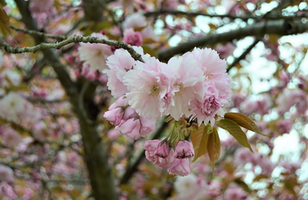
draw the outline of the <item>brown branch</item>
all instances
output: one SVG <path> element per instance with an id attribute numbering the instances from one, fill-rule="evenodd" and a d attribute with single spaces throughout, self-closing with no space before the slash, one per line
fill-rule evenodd
<path id="1" fill-rule="evenodd" d="M 60 42 L 52 43 L 46 43 L 42 42 L 35 46 L 29 47 L 13 47 L 9 44 L 4 41 L 4 40 L 0 41 L 0 45 L 4 46 L 5 50 L 9 53 L 11 53 L 15 54 L 32 52 L 34 53 L 41 50 L 50 49 L 52 48 L 59 49 L 71 43 L 81 43 L 79 42 L 86 43 L 98 43 L 105 44 L 119 48 L 122 48 L 128 51 L 134 59 L 143 62 L 141 55 L 136 52 L 132 47 L 132 46 L 123 42 L 111 40 L 88 36 L 89 37 L 84 37 L 75 35 L 71 37 L 64 40 Z"/>
<path id="2" fill-rule="evenodd" d="M 228 66 L 227 71 L 228 72 L 238 63 L 243 59 L 245 58 L 247 54 L 249 54 L 252 49 L 253 49 L 260 40 L 261 39 L 255 39 L 255 41 L 242 53 L 239 57 L 235 58 L 233 62 Z"/>
<path id="3" fill-rule="evenodd" d="M 47 48 L 41 50 L 44 55 L 44 57 L 53 68 L 58 77 L 58 78 L 66 92 L 72 105 L 74 111 L 79 120 L 80 132 L 82 136 L 85 157 L 84 158 L 88 171 L 89 178 L 91 183 L 94 198 L 98 200 L 101 199 L 117 200 L 117 195 L 114 180 L 114 176 L 112 172 L 111 167 L 108 161 L 109 157 L 105 145 L 102 141 L 97 129 L 97 124 L 91 124 L 87 123 L 87 120 L 80 109 L 78 97 L 79 97 L 79 88 L 75 82 L 73 82 L 67 71 L 65 66 L 61 63 L 58 55 L 51 49 Z M 36 31 L 39 30 L 27 7 L 27 2 L 23 0 L 14 0 L 20 12 L 23 21 L 28 29 Z M 35 35 L 33 37 L 37 45 L 45 42 L 44 38 Z"/>
<path id="4" fill-rule="evenodd" d="M 184 53 L 191 50 L 195 47 L 200 47 L 208 45 L 213 45 L 218 43 L 222 43 L 234 40 L 235 39 L 240 39 L 249 36 L 262 36 L 266 34 L 287 35 L 302 33 L 308 31 L 308 23 L 304 23 L 300 20 L 277 20 L 273 21 L 269 21 L 264 23 L 255 23 L 251 25 L 246 26 L 246 27 L 233 30 L 227 32 L 219 33 L 212 34 L 197 38 L 178 45 L 179 46 L 169 48 L 169 49 L 162 50 L 158 52 L 158 56 L 159 60 L 164 61 L 168 61 L 171 57 L 175 55 Z"/>
<path id="5" fill-rule="evenodd" d="M 55 35 L 49 34 L 42 32 L 31 30 L 19 28 L 15 27 L 11 25 L 10 28 L 16 31 L 22 32 L 30 35 L 35 35 L 47 38 L 58 39 L 58 40 L 62 40 L 66 39 L 66 37 L 61 35 Z"/>
<path id="6" fill-rule="evenodd" d="M 286 16 L 279 14 L 269 14 L 263 17 L 264 16 L 252 15 L 243 15 L 241 16 L 229 14 L 211 14 L 200 11 L 191 12 L 189 11 L 172 10 L 168 9 L 158 9 L 160 10 L 151 11 L 144 14 L 145 17 L 149 17 L 163 15 L 163 14 L 180 15 L 187 17 L 191 17 L 202 16 L 213 18 L 223 18 L 236 19 L 240 19 L 244 21 L 246 21 L 249 19 L 254 19 L 258 20 L 258 19 L 262 18 L 270 20 L 284 19 L 295 18 L 299 18 L 308 17 L 308 13 L 303 13 L 299 15 Z"/>

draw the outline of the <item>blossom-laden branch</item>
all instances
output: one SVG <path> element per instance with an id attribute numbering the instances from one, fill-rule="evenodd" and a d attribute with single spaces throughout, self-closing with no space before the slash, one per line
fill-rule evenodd
<path id="1" fill-rule="evenodd" d="M 79 42 L 86 43 L 98 43 L 105 44 L 111 46 L 117 47 L 118 48 L 122 48 L 128 51 L 134 59 L 143 62 L 143 60 L 141 57 L 141 55 L 136 52 L 132 47 L 132 46 L 123 42 L 99 38 L 90 36 L 86 37 L 75 35 L 71 37 L 64 40 L 60 42 L 50 43 L 41 43 L 35 46 L 29 47 L 13 47 L 4 41 L 0 41 L 0 45 L 4 46 L 5 50 L 9 53 L 13 53 L 15 54 L 31 52 L 35 53 L 36 52 L 45 49 L 50 49 L 52 48 L 59 49 L 71 43 L 81 43 Z"/>
<path id="2" fill-rule="evenodd" d="M 218 43 L 222 43 L 231 41 L 235 39 L 240 39 L 249 36 L 262 36 L 266 34 L 287 35 L 297 34 L 305 32 L 308 30 L 308 23 L 304 23 L 300 20 L 276 20 L 272 21 L 268 21 L 264 23 L 260 23 L 260 22 L 249 25 L 243 28 L 239 28 L 231 31 L 220 33 L 212 34 L 201 37 L 194 39 L 188 41 L 171 48 L 162 50 L 158 52 L 158 56 L 159 60 L 164 61 L 168 61 L 173 55 L 184 53 L 196 47 L 200 47 L 209 45 L 213 45 Z"/>
<path id="3" fill-rule="evenodd" d="M 164 14 L 178 15 L 182 15 L 186 17 L 192 17 L 203 16 L 213 18 L 222 18 L 237 19 L 241 19 L 245 21 L 247 21 L 249 19 L 255 19 L 257 20 L 261 18 L 274 20 L 281 19 L 299 18 L 308 17 L 308 15 L 307 13 L 303 13 L 298 15 L 286 16 L 278 14 L 269 14 L 266 16 L 265 17 L 256 15 L 249 15 L 249 14 L 238 16 L 239 15 L 227 14 L 212 14 L 204 12 L 198 11 L 193 12 L 176 10 L 166 9 L 160 10 L 162 9 L 158 10 L 147 12 L 143 15 L 146 17 L 158 16 Z"/>

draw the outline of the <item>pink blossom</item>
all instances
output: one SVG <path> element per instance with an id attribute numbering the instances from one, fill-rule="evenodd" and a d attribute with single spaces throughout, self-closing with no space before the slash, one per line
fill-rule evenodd
<path id="1" fill-rule="evenodd" d="M 107 86 L 113 96 L 117 98 L 127 93 L 128 92 L 127 87 L 123 82 L 123 78 L 126 73 L 126 71 L 132 69 L 135 64 L 135 61 L 128 52 L 123 49 L 117 49 L 114 53 L 114 55 L 109 56 L 107 59 L 107 65 L 110 68 L 102 71 L 107 74 L 108 78 Z"/>
<path id="2" fill-rule="evenodd" d="M 276 125 L 280 134 L 286 133 L 290 133 L 291 130 L 293 125 L 292 121 L 289 119 L 285 119 L 283 120 L 279 120 Z"/>
<path id="3" fill-rule="evenodd" d="M 216 197 L 221 194 L 221 190 L 223 186 L 222 182 L 219 181 L 214 179 L 213 181 L 212 179 L 208 186 L 207 193 L 208 196 L 212 197 Z"/>
<path id="4" fill-rule="evenodd" d="M 160 7 L 167 9 L 171 9 L 175 10 L 177 7 L 179 3 L 179 1 L 177 0 L 157 0 L 157 4 L 160 5 L 162 6 Z"/>
<path id="5" fill-rule="evenodd" d="M 145 150 L 146 158 L 154 164 L 162 168 L 167 167 L 174 161 L 175 153 L 173 149 L 168 146 L 167 146 L 166 142 L 163 142 L 163 144 L 161 144 L 162 142 L 158 140 L 147 140 L 149 141 L 145 141 L 144 146 Z"/>
<path id="6" fill-rule="evenodd" d="M 13 175 L 14 173 L 12 169 L 4 165 L 1 165 L 0 163 L 0 181 L 4 181 L 10 184 L 12 184 L 14 181 Z"/>
<path id="7" fill-rule="evenodd" d="M 109 130 L 107 134 L 107 136 L 110 140 L 114 140 L 118 138 L 120 135 L 120 133 L 114 129 L 110 130 Z"/>
<path id="8" fill-rule="evenodd" d="M 43 142 L 47 140 L 50 135 L 49 130 L 48 132 L 46 124 L 42 121 L 38 121 L 40 122 L 35 123 L 32 128 L 33 137 L 37 140 L 41 142 Z"/>
<path id="9" fill-rule="evenodd" d="M 22 140 L 22 138 L 20 134 L 13 129 L 9 128 L 6 128 L 1 130 L 2 132 L 2 137 L 4 142 L 6 146 L 10 147 L 14 147 L 20 144 Z"/>
<path id="10" fill-rule="evenodd" d="M 132 139 L 136 140 L 137 139 L 140 137 L 140 129 L 141 127 L 140 120 L 138 119 L 135 120 L 132 118 L 125 121 L 124 121 L 115 128 L 116 130 Z"/>
<path id="11" fill-rule="evenodd" d="M 124 30 L 124 35 L 123 42 L 127 43 L 134 46 L 141 46 L 142 44 L 142 37 L 140 33 L 141 32 L 136 32 L 131 28 Z"/>
<path id="12" fill-rule="evenodd" d="M 185 176 L 189 174 L 191 171 L 190 166 L 190 162 L 188 158 L 183 159 L 179 159 L 175 158 L 173 162 L 168 166 L 168 170 L 167 168 L 168 173 L 177 175 L 181 176 Z"/>
<path id="13" fill-rule="evenodd" d="M 198 48 L 194 48 L 194 50 L 190 53 L 192 53 L 199 63 L 199 67 L 200 66 L 202 70 L 206 81 L 209 80 L 214 82 L 215 84 L 215 88 L 219 91 L 218 95 L 221 100 L 222 103 L 224 104 L 228 103 L 231 99 L 231 88 L 234 86 L 232 85 L 230 76 L 226 73 L 226 61 L 220 59 L 218 53 L 215 51 L 211 49 L 207 48 L 202 49 Z M 182 56 L 185 56 L 191 52 L 187 52 L 189 53 L 187 53 Z"/>
<path id="14" fill-rule="evenodd" d="M 204 82 L 203 73 L 200 67 L 198 67 L 198 62 L 194 58 L 192 54 L 189 54 L 184 57 L 174 57 L 170 59 L 168 63 L 168 67 L 165 69 L 165 73 L 171 75 L 170 80 L 171 78 L 171 92 L 172 100 L 169 106 L 166 111 L 166 114 L 170 114 L 175 120 L 179 120 L 182 115 L 190 116 L 189 106 L 191 100 L 196 99 L 201 101 L 204 94 L 204 90 L 203 86 Z"/>
<path id="15" fill-rule="evenodd" d="M 54 0 L 47 0 L 43 1 L 39 0 L 32 0 L 30 1 L 29 10 L 30 8 L 31 12 L 36 13 L 44 13 L 50 11 L 50 10 L 53 6 L 54 2 Z"/>
<path id="16" fill-rule="evenodd" d="M 146 20 L 145 16 L 140 13 L 135 13 L 126 17 L 125 21 L 123 23 L 123 28 L 124 30 L 132 28 L 133 29 L 135 28 L 142 29 L 141 32 L 142 38 L 150 38 L 154 40 L 157 40 L 157 36 L 154 32 L 153 28 L 150 26 L 148 24 Z"/>
<path id="17" fill-rule="evenodd" d="M 206 84 L 206 88 L 205 90 L 207 91 L 204 96 L 202 101 L 194 100 L 192 101 L 190 106 L 192 115 L 195 115 L 198 121 L 199 125 L 204 121 L 205 124 L 208 124 L 210 122 L 212 126 L 213 126 L 215 122 L 215 118 L 216 114 L 223 116 L 224 114 L 223 110 L 221 108 L 223 104 L 220 101 L 219 95 L 212 82 L 209 82 L 209 84 Z"/>
<path id="18" fill-rule="evenodd" d="M 145 118 L 147 117 L 140 116 L 139 118 L 141 125 L 140 131 L 140 135 L 144 137 L 151 133 L 151 132 L 155 130 L 156 120 L 149 118 Z"/>
<path id="19" fill-rule="evenodd" d="M 174 158 L 175 153 L 173 149 L 165 142 L 161 142 L 163 143 L 160 143 L 155 151 L 154 150 L 154 155 L 157 156 L 160 162 L 158 163 L 154 163 L 161 167 L 166 167 L 171 163 L 174 161 L 175 157 Z"/>
<path id="20" fill-rule="evenodd" d="M 179 141 L 177 145 L 175 150 L 176 154 L 176 158 L 180 159 L 189 158 L 193 157 L 194 155 L 194 150 L 190 142 L 186 141 Z"/>
<path id="21" fill-rule="evenodd" d="M 180 200 L 194 200 L 198 199 L 199 196 L 200 198 L 200 194 L 204 188 L 205 184 L 205 181 L 200 178 L 196 177 L 196 175 L 192 174 L 190 174 L 184 177 L 177 177 L 175 183 L 174 181 L 174 185 L 177 195 L 177 199 Z"/>
<path id="22" fill-rule="evenodd" d="M 144 142 L 144 146 L 146 158 L 153 163 L 155 162 L 157 158 L 156 157 L 154 153 L 158 146 L 161 142 L 160 140 L 148 140 Z"/>
<path id="23" fill-rule="evenodd" d="M 116 126 L 120 124 L 123 117 L 124 112 L 123 112 L 122 108 L 118 107 L 117 108 L 109 110 L 104 113 L 104 118 L 105 118 L 112 124 Z"/>
<path id="24" fill-rule="evenodd" d="M 294 105 L 296 105 L 297 110 L 299 114 L 304 114 L 308 108 L 307 95 L 303 90 L 297 89 L 286 89 L 277 97 L 276 102 L 279 106 L 278 109 L 279 113 L 283 113 L 289 111 L 290 108 Z"/>
<path id="25" fill-rule="evenodd" d="M 151 118 L 156 119 L 162 116 L 168 106 L 170 102 L 170 96 L 167 95 L 170 89 L 170 81 L 167 75 L 162 72 L 163 68 L 167 67 L 166 64 L 160 62 L 154 58 L 149 58 L 145 63 L 137 62 L 133 70 L 128 71 L 124 77 L 123 82 L 127 87 L 129 92 L 126 95 L 132 108 L 134 108 L 139 115 Z"/>
<path id="26" fill-rule="evenodd" d="M 242 111 L 243 112 L 247 115 L 249 115 L 255 112 L 256 112 L 257 108 L 257 106 L 258 106 L 256 101 L 249 98 L 245 100 L 241 103 L 240 108 Z"/>
<path id="27" fill-rule="evenodd" d="M 231 43 L 227 43 L 226 45 L 218 45 L 216 49 L 218 54 L 219 54 L 220 58 L 224 59 L 233 54 L 233 50 L 234 51 L 236 47 Z"/>
<path id="28" fill-rule="evenodd" d="M 231 188 L 229 185 L 229 187 L 226 191 L 224 195 L 225 199 L 232 200 L 248 200 L 249 198 L 248 194 L 243 191 L 242 189 L 235 186 L 231 185 Z"/>
<path id="29" fill-rule="evenodd" d="M 112 55 L 107 58 L 107 62 L 106 62 L 109 69 L 106 69 L 102 71 L 107 74 L 108 78 L 107 86 L 111 93 L 115 98 L 117 98 L 127 93 L 127 86 L 125 86 L 123 82 L 123 78 L 126 73 L 126 71 L 132 69 L 135 64 L 135 61 L 127 51 L 123 49 L 117 49 L 114 53 L 114 55 Z"/>
<path id="30" fill-rule="evenodd" d="M 19 114 L 24 111 L 26 102 L 24 98 L 20 95 L 19 94 L 14 92 L 10 92 L 9 94 L 4 97 L 0 100 L 0 116 L 9 120 L 15 121 L 19 119 Z"/>
<path id="31" fill-rule="evenodd" d="M 3 196 L 8 198 L 4 200 L 10 199 L 9 200 L 19 199 L 18 198 L 18 197 L 15 192 L 12 186 L 5 182 L 0 182 L 0 191 L 1 197 L 3 194 Z"/>
<path id="32" fill-rule="evenodd" d="M 84 61 L 84 63 L 89 65 L 91 70 L 93 71 L 98 70 L 100 71 L 104 69 L 107 69 L 106 60 L 108 56 L 112 55 L 112 53 L 111 49 L 108 45 L 102 44 L 95 44 L 81 43 L 79 48 L 78 49 L 79 54 L 81 62 L 82 61 Z M 97 37 L 103 39 L 108 39 L 106 36 L 99 33 L 92 33 L 91 36 L 93 37 Z"/>
<path id="33" fill-rule="evenodd" d="M 134 28 L 138 28 L 147 26 L 147 24 L 145 16 L 140 13 L 135 13 L 133 14 L 132 14 L 126 17 L 124 22 L 123 23 L 123 28 L 125 29 Z"/>

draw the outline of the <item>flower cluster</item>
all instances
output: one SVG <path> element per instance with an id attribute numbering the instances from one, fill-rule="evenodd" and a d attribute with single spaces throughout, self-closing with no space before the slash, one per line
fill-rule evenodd
<path id="1" fill-rule="evenodd" d="M 155 129 L 156 120 L 148 118 L 143 116 L 139 116 L 136 112 L 128 103 L 128 99 L 124 97 L 120 97 L 119 99 L 110 106 L 109 111 L 108 111 L 104 113 L 104 117 L 112 124 L 116 126 L 116 130 L 120 133 L 125 135 L 132 139 L 136 140 L 137 139 L 141 136 L 145 137 L 147 135 Z"/>
<path id="2" fill-rule="evenodd" d="M 181 56 L 171 58 L 168 63 L 163 63 L 147 54 L 145 55 L 141 47 L 132 47 L 141 55 L 144 62 L 135 61 L 128 52 L 122 49 L 117 49 L 114 54 L 108 57 L 106 63 L 109 68 L 102 71 L 108 75 L 107 85 L 112 95 L 118 99 L 110 107 L 104 116 L 110 123 L 116 126 L 115 130 L 135 140 L 141 136 L 144 137 L 155 129 L 155 121 L 164 115 L 170 115 L 174 120 L 178 121 L 187 118 L 191 120 L 197 120 L 198 124 L 204 123 L 206 125 L 210 123 L 213 126 L 218 116 L 223 116 L 223 107 L 231 100 L 231 80 L 226 71 L 226 62 L 220 59 L 216 51 L 207 48 L 203 49 L 196 48 L 191 52 L 186 53 Z M 163 168 L 167 168 L 169 173 L 184 176 L 190 173 L 190 163 L 189 158 L 194 156 L 192 145 L 188 142 L 183 140 L 184 132 L 182 132 L 174 135 L 173 131 L 164 141 L 154 140 L 145 142 L 146 158 L 159 167 Z M 173 140 L 175 136 L 178 140 Z"/>
<path id="3" fill-rule="evenodd" d="M 191 170 L 190 169 L 190 163 L 189 158 L 190 158 L 194 156 L 194 151 L 191 144 L 187 141 L 179 141 L 176 147 L 175 146 L 175 150 L 170 146 L 169 145 L 167 141 L 153 140 L 147 140 L 144 145 L 146 158 L 157 166 L 161 168 L 167 168 L 168 172 L 171 174 L 176 174 L 181 176 L 185 176 L 189 174 Z"/>
<path id="4" fill-rule="evenodd" d="M 179 57 L 172 57 L 167 64 L 160 62 L 155 58 L 148 55 L 143 55 L 142 48 L 135 48 L 137 52 L 142 54 L 144 62 L 135 61 L 130 54 L 122 49 L 116 50 L 114 55 L 107 57 L 107 65 L 111 68 L 103 71 L 108 74 L 108 87 L 111 91 L 112 95 L 117 98 L 124 95 L 128 100 L 128 104 L 136 111 L 138 115 L 154 119 L 158 119 L 163 115 L 171 115 L 175 120 L 179 120 L 183 116 L 197 118 L 199 125 L 204 121 L 205 125 L 209 122 L 214 125 L 216 115 L 224 115 L 222 107 L 230 101 L 231 95 L 231 80 L 226 71 L 226 65 L 225 61 L 220 59 L 216 51 L 207 48 L 203 49 L 196 48 L 191 52 L 186 53 Z"/>

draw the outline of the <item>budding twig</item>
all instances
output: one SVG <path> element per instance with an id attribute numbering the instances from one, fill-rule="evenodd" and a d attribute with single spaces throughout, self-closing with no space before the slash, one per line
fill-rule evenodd
<path id="1" fill-rule="evenodd" d="M 53 43 L 41 43 L 35 46 L 29 47 L 13 47 L 9 44 L 4 41 L 4 40 L 0 41 L 0 45 L 5 47 L 6 52 L 15 54 L 31 52 L 35 53 L 36 52 L 41 50 L 53 48 L 58 49 L 62 48 L 62 47 L 71 43 L 81 43 L 79 42 L 86 43 L 99 43 L 120 48 L 122 48 L 128 51 L 135 60 L 140 60 L 138 61 L 144 62 L 140 54 L 137 53 L 132 47 L 132 46 L 123 42 L 99 38 L 90 36 L 86 37 L 74 35 L 74 36 L 68 38 L 62 41 Z"/>
<path id="2" fill-rule="evenodd" d="M 15 27 L 11 25 L 10 28 L 16 31 L 22 32 L 30 35 L 35 35 L 47 38 L 51 38 L 60 40 L 64 40 L 68 38 L 66 36 L 58 35 L 47 34 L 47 33 L 37 31 L 25 29 Z"/>

